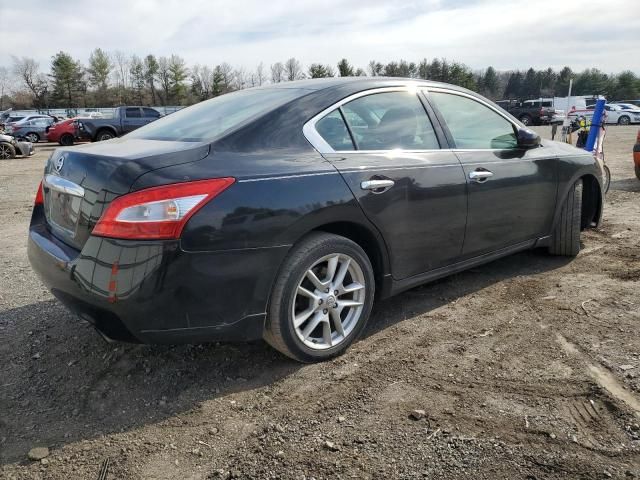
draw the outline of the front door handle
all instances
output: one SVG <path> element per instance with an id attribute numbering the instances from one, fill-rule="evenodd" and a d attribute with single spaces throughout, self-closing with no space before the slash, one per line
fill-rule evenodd
<path id="1" fill-rule="evenodd" d="M 385 192 L 395 184 L 394 180 L 386 179 L 380 179 L 378 180 L 369 180 L 361 182 L 361 189 L 366 190 L 370 190 L 376 194 Z"/>
<path id="2" fill-rule="evenodd" d="M 491 171 L 482 169 L 482 170 L 478 169 L 473 171 L 469 173 L 469 178 L 473 181 L 477 183 L 482 183 L 486 181 L 486 180 L 494 175 Z"/>

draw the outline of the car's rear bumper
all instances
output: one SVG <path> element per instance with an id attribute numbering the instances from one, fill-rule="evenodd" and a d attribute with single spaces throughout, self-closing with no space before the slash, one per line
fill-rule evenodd
<path id="1" fill-rule="evenodd" d="M 29 234 L 28 253 L 31 265 L 55 296 L 70 309 L 91 323 L 104 335 L 114 340 L 148 343 L 195 343 L 220 340 L 241 341 L 258 339 L 262 336 L 268 298 L 278 268 L 288 249 L 284 247 L 213 252 L 185 252 L 178 241 L 125 241 L 91 236 L 80 252 L 63 243 L 50 233 L 45 223 L 40 220 L 42 207 L 36 207 Z"/>

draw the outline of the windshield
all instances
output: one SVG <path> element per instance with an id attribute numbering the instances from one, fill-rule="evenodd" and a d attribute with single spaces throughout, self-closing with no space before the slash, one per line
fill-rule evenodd
<path id="1" fill-rule="evenodd" d="M 126 138 L 135 138 L 155 140 L 180 141 L 211 141 L 219 137 L 223 133 L 237 127 L 249 120 L 255 118 L 306 94 L 310 90 L 287 88 L 272 88 L 262 89 L 258 88 L 239 91 L 219 96 L 178 111 L 155 121 L 127 135 Z"/>

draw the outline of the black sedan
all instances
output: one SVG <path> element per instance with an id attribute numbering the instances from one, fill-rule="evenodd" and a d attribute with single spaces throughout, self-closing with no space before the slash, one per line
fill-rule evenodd
<path id="1" fill-rule="evenodd" d="M 28 247 L 30 263 L 56 297 L 109 338 L 131 342 L 166 343 L 266 339 L 272 346 L 295 359 L 306 362 L 326 359 L 342 353 L 364 330 L 375 298 L 384 298 L 423 283 L 527 248 L 546 247 L 551 254 L 575 256 L 580 248 L 580 230 L 598 226 L 602 209 L 601 169 L 590 154 L 569 145 L 543 140 L 493 103 L 465 89 L 439 83 L 387 78 L 355 79 L 339 78 L 286 83 L 227 94 L 176 112 L 119 139 L 55 151 L 48 161 L 33 210 Z"/>

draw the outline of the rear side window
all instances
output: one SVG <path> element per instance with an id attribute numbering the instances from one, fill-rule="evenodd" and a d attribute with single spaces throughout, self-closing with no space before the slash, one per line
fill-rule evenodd
<path id="1" fill-rule="evenodd" d="M 222 95 L 183 109 L 161 118 L 142 127 L 127 135 L 127 138 L 137 138 L 173 141 L 213 141 L 228 132 L 297 98 L 309 93 L 309 90 L 294 88 L 259 88 L 236 91 L 232 93 Z"/>
<path id="2" fill-rule="evenodd" d="M 513 149 L 518 147 L 517 140 L 513 124 L 505 118 L 486 106 L 472 99 L 458 95 L 438 92 L 430 92 L 429 97 L 434 103 L 443 117 L 457 148 L 464 149 Z"/>
<path id="3" fill-rule="evenodd" d="M 125 115 L 128 118 L 141 118 L 140 108 L 126 108 Z"/>
<path id="4" fill-rule="evenodd" d="M 316 130 L 323 138 L 335 151 L 354 150 L 354 146 L 343 118 L 339 110 L 335 110 L 317 122 L 315 126 Z"/>
<path id="5" fill-rule="evenodd" d="M 398 149 L 411 150 L 440 149 L 434 130 L 422 104 L 415 93 L 403 92 L 394 92 L 376 93 L 358 98 L 345 104 L 341 108 L 348 123 L 358 150 L 389 150 Z"/>

